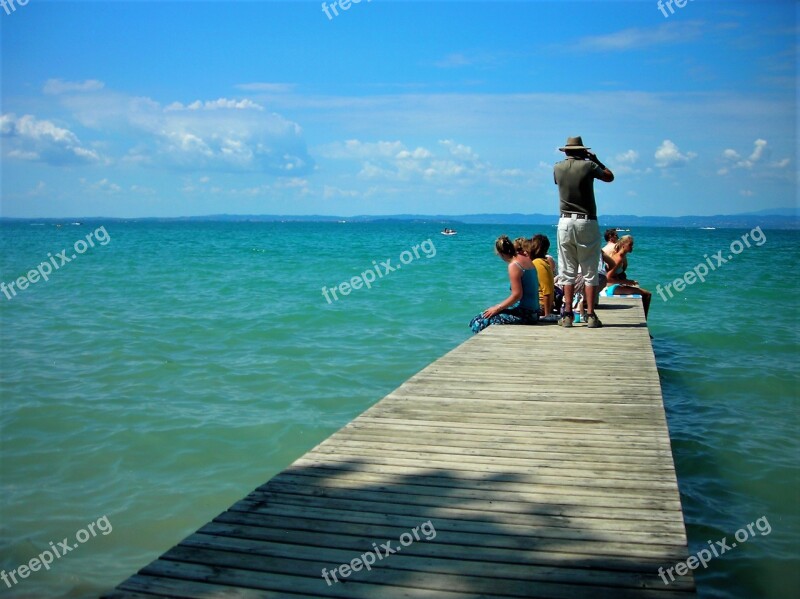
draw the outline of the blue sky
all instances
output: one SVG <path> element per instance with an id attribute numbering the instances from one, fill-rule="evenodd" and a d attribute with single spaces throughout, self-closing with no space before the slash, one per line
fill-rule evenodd
<path id="1" fill-rule="evenodd" d="M 666 215 L 737 213 L 797 205 L 797 78 L 798 4 L 790 0 L 729 1 L 691 0 L 664 16 L 654 0 L 631 1 L 429 2 L 362 0 L 328 19 L 319 2 L 58 2 L 31 0 L 8 15 L 0 9 L 2 48 L 2 217 L 114 216 L 121 217 L 227 214 L 371 214 L 556 213 L 558 200 L 551 169 L 567 136 L 579 135 L 618 176 L 614 184 L 596 184 L 599 212 L 609 214 Z"/>

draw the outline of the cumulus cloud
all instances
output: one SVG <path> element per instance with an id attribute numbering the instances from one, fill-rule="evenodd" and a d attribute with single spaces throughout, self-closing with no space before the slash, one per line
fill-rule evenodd
<path id="1" fill-rule="evenodd" d="M 767 145 L 767 141 L 762 139 L 757 139 L 754 143 L 754 148 L 751 154 L 743 160 L 736 151 L 731 149 L 725 149 L 724 156 L 729 159 L 735 161 L 735 166 L 742 168 L 751 168 L 761 161 L 764 155 Z"/>
<path id="2" fill-rule="evenodd" d="M 102 159 L 95 150 L 84 147 L 77 136 L 70 130 L 58 126 L 47 120 L 41 120 L 31 115 L 24 115 L 18 118 L 12 113 L 0 115 L 0 133 L 2 137 L 5 156 L 13 159 L 44 162 L 53 165 L 71 165 L 97 163 Z"/>
<path id="3" fill-rule="evenodd" d="M 434 155 L 432 153 L 424 148 L 418 147 L 412 152 L 407 150 L 403 150 L 397 154 L 397 159 L 412 159 L 416 160 L 430 158 Z"/>
<path id="4" fill-rule="evenodd" d="M 162 109 L 159 105 L 141 104 L 137 113 L 129 117 L 130 124 L 139 131 L 140 144 L 127 158 L 132 161 L 157 166 L 223 171 L 242 171 L 261 172 L 274 175 L 296 176 L 309 170 L 314 165 L 307 151 L 300 126 L 275 113 L 269 114 L 259 105 L 249 100 L 220 99 L 208 101 L 197 100 L 186 106 L 176 102 Z"/>
<path id="5" fill-rule="evenodd" d="M 615 162 L 622 164 L 633 164 L 637 162 L 639 158 L 639 154 L 634 150 L 630 149 L 623 153 L 615 155 Z"/>
<path id="6" fill-rule="evenodd" d="M 473 151 L 471 147 L 457 143 L 452 140 L 441 140 L 439 143 L 449 150 L 450 154 L 458 159 L 472 161 L 474 162 L 479 160 L 479 156 Z"/>
<path id="7" fill-rule="evenodd" d="M 277 176 L 301 176 L 313 169 L 314 163 L 308 153 L 301 127 L 296 123 L 278 114 L 267 111 L 261 104 L 249 99 L 221 97 L 212 99 L 195 99 L 186 104 L 179 101 L 160 103 L 150 98 L 133 96 L 106 89 L 100 89 L 93 93 L 66 93 L 58 97 L 61 106 L 70 111 L 72 118 L 85 127 L 99 131 L 124 163 L 131 165 L 178 170 L 190 169 L 211 172 L 252 172 Z M 125 139 L 126 147 L 120 147 L 116 139 Z"/>
<path id="8" fill-rule="evenodd" d="M 220 98 L 213 101 L 204 101 L 197 100 L 185 106 L 179 102 L 174 102 L 165 108 L 165 111 L 196 110 L 207 110 L 230 109 L 247 110 L 245 109 L 263 110 L 263 107 L 248 99 L 238 100 L 240 101 L 224 98 Z"/>
<path id="9" fill-rule="evenodd" d="M 623 175 L 626 174 L 648 174 L 653 170 L 649 167 L 643 169 L 636 167 L 641 155 L 636 151 L 630 148 L 629 150 L 615 155 L 611 162 L 613 171 L 617 174 Z"/>
<path id="10" fill-rule="evenodd" d="M 328 144 L 318 149 L 322 157 L 337 160 L 348 160 L 355 163 L 355 171 L 359 179 L 379 182 L 383 185 L 394 183 L 426 183 L 446 185 L 448 190 L 454 185 L 466 185 L 487 181 L 503 185 L 520 185 L 527 174 L 520 168 L 496 168 L 482 159 L 471 147 L 450 139 L 442 139 L 433 147 L 407 147 L 402 141 L 388 141 L 366 142 L 358 140 L 350 140 Z M 342 197 L 343 195 L 331 191 L 327 197 Z"/>
<path id="11" fill-rule="evenodd" d="M 470 148 L 448 140 L 439 141 L 440 145 L 446 152 L 420 147 L 411 150 L 399 141 L 362 142 L 357 140 L 349 140 L 343 144 L 333 144 L 325 150 L 327 157 L 359 159 L 362 163 L 358 176 L 365 179 L 379 179 L 409 181 L 415 179 L 427 179 L 458 176 L 466 171 L 464 162 L 472 160 L 472 152 Z"/>
<path id="12" fill-rule="evenodd" d="M 308 168 L 311 162 L 308 156 L 297 125 L 276 115 L 269 115 L 262 118 L 241 120 L 229 115 L 214 119 L 208 119 L 189 109 L 182 118 L 169 118 L 166 112 L 158 129 L 152 131 L 153 138 L 146 151 L 153 154 L 154 164 L 184 167 L 195 169 L 233 171 L 260 171 L 272 174 L 293 174 Z"/>
<path id="13" fill-rule="evenodd" d="M 686 164 L 698 155 L 693 152 L 682 153 L 679 149 L 677 145 L 670 140 L 664 140 L 655 152 L 656 166 L 663 168 L 669 168 L 682 166 Z"/>
<path id="14" fill-rule="evenodd" d="M 353 139 L 342 142 L 335 142 L 321 147 L 320 150 L 321 155 L 327 158 L 338 159 L 376 159 L 393 158 L 399 155 L 402 151 L 407 151 L 404 145 L 398 141 L 391 142 L 387 141 L 369 142 L 364 142 Z"/>
<path id="15" fill-rule="evenodd" d="M 780 160 L 771 162 L 769 160 L 770 151 L 766 140 L 759 138 L 754 141 L 753 149 L 749 155 L 745 157 L 735 150 L 730 148 L 724 150 L 722 154 L 724 166 L 717 171 L 721 176 L 729 173 L 731 169 L 740 169 L 753 170 L 759 167 L 765 167 L 781 169 L 786 168 L 791 162 L 789 158 L 784 158 Z"/>

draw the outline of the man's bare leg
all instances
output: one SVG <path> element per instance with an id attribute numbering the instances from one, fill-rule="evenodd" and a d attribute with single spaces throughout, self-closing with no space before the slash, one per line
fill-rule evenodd
<path id="1" fill-rule="evenodd" d="M 588 316 L 594 314 L 595 296 L 595 286 L 589 285 L 584 286 L 586 290 L 584 295 L 586 304 L 587 312 Z"/>
<path id="2" fill-rule="evenodd" d="M 563 300 L 564 304 L 564 312 L 568 313 L 572 312 L 572 304 L 574 288 L 574 284 L 564 284 L 564 296 Z"/>

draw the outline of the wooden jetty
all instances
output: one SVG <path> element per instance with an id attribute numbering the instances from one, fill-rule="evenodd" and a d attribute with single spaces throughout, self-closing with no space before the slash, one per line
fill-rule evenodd
<path id="1" fill-rule="evenodd" d="M 533 597 L 610 599 L 694 597 L 695 587 L 691 571 L 670 581 L 666 570 L 687 559 L 687 541 L 657 369 L 640 300 L 603 299 L 603 329 L 590 330 L 579 324 L 568 331 L 555 325 L 490 327 L 428 366 L 339 431 L 106 595 L 108 599 L 167 597 L 218 598 L 421 598 L 440 599 Z"/>

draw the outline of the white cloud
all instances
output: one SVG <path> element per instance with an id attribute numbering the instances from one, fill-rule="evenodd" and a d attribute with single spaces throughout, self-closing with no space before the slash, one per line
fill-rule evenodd
<path id="1" fill-rule="evenodd" d="M 463 160 L 477 161 L 480 157 L 475 153 L 474 153 L 471 147 L 459 144 L 451 140 L 442 140 L 438 143 L 449 149 L 451 155 Z"/>
<path id="2" fill-rule="evenodd" d="M 397 154 L 397 159 L 408 159 L 408 158 L 416 160 L 430 158 L 433 156 L 431 152 L 421 147 L 417 147 L 412 153 L 407 150 L 403 150 Z"/>
<path id="3" fill-rule="evenodd" d="M 639 158 L 639 154 L 634 150 L 630 149 L 623 153 L 616 155 L 614 159 L 617 163 L 624 164 L 633 164 L 637 162 Z"/>
<path id="4" fill-rule="evenodd" d="M 740 159 L 740 155 L 735 150 L 731 149 L 727 149 L 723 152 L 723 156 L 728 159 L 734 160 L 738 160 Z"/>
<path id="5" fill-rule="evenodd" d="M 0 116 L 0 131 L 6 151 L 3 153 L 8 157 L 22 160 L 37 161 L 57 166 L 62 165 L 87 164 L 99 162 L 101 158 L 96 151 L 83 147 L 79 139 L 72 131 L 58 126 L 47 120 L 41 120 L 29 114 L 18 118 L 12 112 Z"/>
<path id="6" fill-rule="evenodd" d="M 352 139 L 341 142 L 336 142 L 322 146 L 318 149 L 323 157 L 335 159 L 377 159 L 396 158 L 402 151 L 407 151 L 404 145 L 398 141 L 392 141 L 364 142 Z"/>
<path id="7" fill-rule="evenodd" d="M 26 151 L 17 149 L 13 149 L 6 153 L 7 157 L 21 160 L 36 161 L 40 159 L 40 153 L 32 151 Z"/>
<path id="8" fill-rule="evenodd" d="M 611 162 L 613 168 L 611 169 L 617 174 L 634 174 L 643 172 L 633 166 L 639 161 L 639 153 L 632 149 L 630 149 L 622 153 L 616 155 Z"/>
<path id="9" fill-rule="evenodd" d="M 762 139 L 757 139 L 754 143 L 754 148 L 748 159 L 741 159 L 740 155 L 734 150 L 728 149 L 723 152 L 723 157 L 736 161 L 735 166 L 742 168 L 752 168 L 756 163 L 760 162 L 764 154 L 767 145 L 767 141 Z"/>
<path id="10" fill-rule="evenodd" d="M 684 165 L 697 156 L 694 152 L 681 153 L 677 145 L 670 140 L 664 140 L 655 152 L 656 166 L 663 168 L 679 167 Z"/>
<path id="11" fill-rule="evenodd" d="M 104 83 L 97 80 L 88 80 L 81 82 L 75 82 L 65 81 L 61 79 L 49 79 L 45 84 L 43 90 L 45 94 L 52 95 L 56 95 L 73 92 L 81 93 L 97 91 L 104 89 Z"/>
<path id="12" fill-rule="evenodd" d="M 275 185 L 276 188 L 286 188 L 305 189 L 308 187 L 309 183 L 307 179 L 299 177 L 291 177 L 289 178 L 284 178 L 276 182 Z"/>
<path id="13" fill-rule="evenodd" d="M 518 186 L 526 184 L 529 174 L 518 168 L 496 168 L 482 159 L 471 147 L 450 139 L 443 139 L 433 148 L 420 146 L 410 149 L 401 141 L 388 141 L 366 142 L 358 140 L 349 140 L 326 145 L 318 149 L 322 156 L 329 159 L 355 162 L 354 173 L 359 179 L 379 182 L 384 185 L 401 183 L 408 186 L 425 185 L 446 185 L 448 190 L 455 186 L 479 185 L 488 183 L 506 186 Z"/>
<path id="14" fill-rule="evenodd" d="M 236 100 L 222 98 L 212 101 L 204 101 L 197 100 L 185 106 L 179 102 L 173 102 L 165 108 L 165 111 L 198 110 L 211 110 L 228 109 L 245 110 L 250 109 L 259 110 L 263 110 L 263 107 L 248 99 Z"/>
<path id="15" fill-rule="evenodd" d="M 128 118 L 139 131 L 140 144 L 129 158 L 137 161 L 140 156 L 143 163 L 158 166 L 225 171 L 251 171 L 279 175 L 302 173 L 313 165 L 305 147 L 300 126 L 276 114 L 265 114 L 262 107 L 249 100 L 230 100 L 222 98 L 214 101 L 196 101 L 186 107 L 175 102 L 162 110 L 158 105 L 142 104 L 138 112 Z"/>
<path id="16" fill-rule="evenodd" d="M 180 102 L 160 103 L 146 97 L 136 97 L 108 90 L 97 93 L 59 96 L 59 102 L 83 126 L 98 130 L 108 139 L 124 139 L 127 147 L 112 146 L 127 164 L 157 168 L 214 172 L 251 172 L 276 176 L 300 176 L 313 169 L 313 162 L 309 156 L 300 125 L 266 109 L 250 99 L 232 99 L 223 97 L 209 100 L 199 99 L 185 105 Z"/>
<path id="17" fill-rule="evenodd" d="M 770 152 L 768 148 L 768 142 L 760 138 L 754 141 L 753 149 L 749 156 L 745 158 L 736 150 L 728 148 L 723 151 L 722 157 L 726 164 L 716 172 L 721 175 L 726 175 L 733 169 L 737 169 L 756 170 L 760 167 L 766 167 L 782 169 L 787 167 L 792 161 L 788 158 L 784 158 L 778 161 L 770 162 L 768 160 Z"/>
<path id="18" fill-rule="evenodd" d="M 576 51 L 623 51 L 657 45 L 672 45 L 686 42 L 697 38 L 702 32 L 702 23 L 694 21 L 665 23 L 652 28 L 631 28 L 608 34 L 584 37 L 571 45 Z"/>

